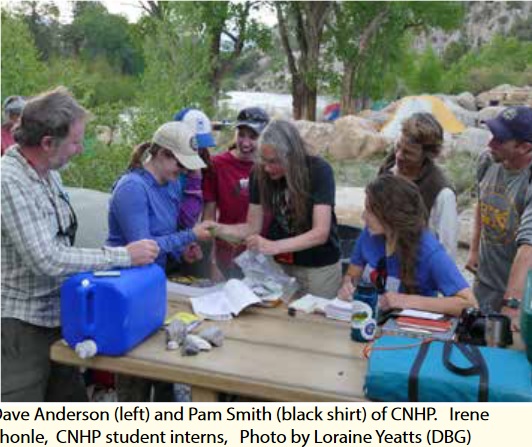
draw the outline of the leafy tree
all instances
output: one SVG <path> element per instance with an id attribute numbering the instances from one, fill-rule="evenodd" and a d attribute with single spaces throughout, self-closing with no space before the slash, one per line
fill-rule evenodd
<path id="1" fill-rule="evenodd" d="M 15 6 L 14 10 L 25 22 L 28 26 L 32 35 L 39 54 L 42 60 L 48 60 L 52 57 L 58 55 L 61 51 L 62 44 L 61 37 L 62 27 L 58 20 L 59 12 L 57 5 L 52 2 L 32 1 L 24 1 L 19 3 Z"/>
<path id="2" fill-rule="evenodd" d="M 409 77 L 410 81 L 410 88 L 417 93 L 435 93 L 443 90 L 443 85 L 444 71 L 442 62 L 431 45 L 427 45 L 426 49 L 418 60 L 416 65 L 413 70 L 411 70 L 412 75 Z"/>
<path id="3" fill-rule="evenodd" d="M 390 68 L 401 66 L 397 63 L 405 46 L 403 37 L 413 30 L 426 30 L 429 26 L 450 29 L 458 25 L 463 14 L 463 6 L 454 2 L 337 2 L 335 6 L 335 19 L 331 27 L 332 44 L 331 48 L 335 55 L 342 63 L 344 68 L 341 85 L 342 113 L 352 113 L 355 109 L 354 91 L 358 91 L 356 96 L 363 98 L 369 96 L 370 90 L 379 90 L 378 84 Z"/>
<path id="4" fill-rule="evenodd" d="M 65 39 L 70 42 L 72 54 L 88 61 L 101 56 L 106 58 L 111 66 L 118 72 L 131 75 L 140 73 L 143 69 L 142 51 L 141 47 L 133 37 L 132 29 L 125 17 L 109 13 L 105 7 L 98 2 L 76 2 L 74 6 L 74 18 L 71 24 L 65 29 Z"/>
<path id="5" fill-rule="evenodd" d="M 49 61 L 46 76 L 47 84 L 51 86 L 60 84 L 68 87 L 76 98 L 86 107 L 91 108 L 118 103 L 131 104 L 135 98 L 139 83 L 138 79 L 118 73 L 111 67 L 105 57 L 100 56 L 89 62 L 74 58 L 54 58 Z"/>
<path id="6" fill-rule="evenodd" d="M 287 58 L 288 65 L 291 75 L 291 83 L 293 106 L 293 115 L 295 119 L 306 119 L 314 121 L 316 117 L 317 94 L 320 69 L 320 53 L 324 29 L 333 6 L 333 2 L 327 1 L 304 1 L 300 2 L 274 2 L 277 14 L 279 30 L 283 47 Z"/>
<path id="7" fill-rule="evenodd" d="M 507 83 L 518 85 L 525 85 L 530 82 L 530 75 L 532 64 L 532 42 L 520 41 L 513 37 L 505 37 L 498 35 L 489 43 L 476 50 L 466 54 L 448 70 L 445 77 L 447 90 L 454 93 L 466 90 L 476 93 L 490 89 L 500 84 Z"/>
<path id="8" fill-rule="evenodd" d="M 251 13 L 259 8 L 260 2 L 253 1 L 233 2 L 226 1 L 212 2 L 159 2 L 152 1 L 143 3 L 144 8 L 153 18 L 160 22 L 179 25 L 183 23 L 187 23 L 187 31 L 195 36 L 199 45 L 207 47 L 209 56 L 207 77 L 211 93 L 211 107 L 216 108 L 224 76 L 234 70 L 245 47 L 253 47 L 266 48 L 269 43 L 269 32 L 267 28 L 252 18 Z M 143 28 L 148 29 L 146 22 L 153 22 L 145 20 Z"/>
<path id="9" fill-rule="evenodd" d="M 449 68 L 452 64 L 456 62 L 470 50 L 470 46 L 467 42 L 465 38 L 462 37 L 460 40 L 449 43 L 445 49 L 442 58 L 444 67 Z"/>
<path id="10" fill-rule="evenodd" d="M 1 36 L 2 55 L 1 62 L 1 84 L 3 97 L 16 94 L 26 96 L 34 95 L 44 88 L 45 84 L 44 75 L 46 69 L 38 57 L 38 53 L 28 26 L 21 18 L 7 12 L 2 9 L 1 16 L 2 31 Z"/>
<path id="11" fill-rule="evenodd" d="M 195 106 L 209 111 L 213 93 L 210 86 L 208 76 L 210 65 L 208 44 L 196 37 L 195 28 L 191 26 L 189 22 L 178 16 L 166 16 L 161 20 L 153 21 L 150 30 L 150 34 L 145 36 L 144 51 L 146 67 L 141 80 L 142 86 L 138 99 L 140 109 L 133 119 L 133 133 L 136 140 L 140 141 L 150 138 L 157 125 L 163 122 L 171 120 L 172 116 L 182 107 Z"/>

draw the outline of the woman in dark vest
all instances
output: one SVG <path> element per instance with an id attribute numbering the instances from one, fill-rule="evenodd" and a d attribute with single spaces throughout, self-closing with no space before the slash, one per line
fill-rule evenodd
<path id="1" fill-rule="evenodd" d="M 394 152 L 389 155 L 379 169 L 379 175 L 389 173 L 402 176 L 412 181 L 418 185 L 424 203 L 429 214 L 428 227 L 433 232 L 452 258 L 456 257 L 458 227 L 456 196 L 448 179 L 434 161 L 441 152 L 443 140 L 443 128 L 431 113 L 415 113 L 403 123 L 401 136 L 395 146 Z"/>

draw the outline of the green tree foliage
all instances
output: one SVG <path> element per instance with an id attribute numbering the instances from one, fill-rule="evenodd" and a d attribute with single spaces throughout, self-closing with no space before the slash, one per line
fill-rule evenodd
<path id="1" fill-rule="evenodd" d="M 449 68 L 453 64 L 455 63 L 471 49 L 464 37 L 459 40 L 449 43 L 445 49 L 442 57 L 442 61 L 445 68 Z"/>
<path id="2" fill-rule="evenodd" d="M 167 5 L 162 15 L 167 18 L 171 17 L 175 20 L 188 25 L 188 30 L 194 34 L 198 41 L 207 47 L 209 52 L 207 71 L 207 78 L 210 85 L 211 95 L 211 106 L 216 109 L 223 79 L 237 67 L 244 48 L 257 48 L 266 49 L 270 42 L 270 32 L 267 28 L 252 17 L 252 13 L 260 7 L 259 2 L 251 1 L 236 2 L 222 1 L 214 2 L 208 1 L 206 2 L 172 2 Z"/>
<path id="3" fill-rule="evenodd" d="M 44 76 L 45 68 L 38 58 L 38 53 L 36 48 L 30 31 L 23 19 L 2 9 L 1 16 L 2 33 L 1 38 L 2 51 L 1 66 L 1 80 L 2 94 L 3 98 L 15 94 L 27 96 L 33 95 L 45 87 L 45 80 Z"/>
<path id="4" fill-rule="evenodd" d="M 103 5 L 97 2 L 76 2 L 74 10 L 74 21 L 65 28 L 65 40 L 70 43 L 70 49 L 73 54 L 80 57 L 86 61 L 91 61 L 95 58 L 100 57 L 106 58 L 110 66 L 120 73 L 132 75 L 141 73 L 143 67 L 142 50 L 140 45 L 134 38 L 130 25 L 124 17 L 109 13 Z"/>
<path id="5" fill-rule="evenodd" d="M 411 91 L 418 93 L 437 93 L 442 91 L 444 78 L 444 72 L 443 65 L 441 60 L 434 50 L 432 46 L 428 45 L 425 50 L 415 64 L 410 70 L 409 76 L 406 76 L 407 84 Z"/>
<path id="6" fill-rule="evenodd" d="M 469 52 L 450 68 L 445 77 L 447 90 L 452 93 L 458 93 L 466 90 L 476 94 L 500 84 L 507 83 L 517 85 L 527 85 L 532 77 L 532 42 L 520 41 L 513 37 L 496 36 L 491 42 L 485 45 L 478 50 Z"/>
<path id="7" fill-rule="evenodd" d="M 24 1 L 17 3 L 14 9 L 17 15 L 24 20 L 33 36 L 35 44 L 41 59 L 45 61 L 49 59 L 54 55 L 59 54 L 62 48 L 61 33 L 61 25 L 58 20 L 59 12 L 57 5 L 51 2 L 35 1 Z"/>
<path id="8" fill-rule="evenodd" d="M 133 131 L 135 136 L 139 140 L 149 139 L 157 126 L 172 119 L 173 115 L 183 107 L 195 106 L 210 111 L 211 99 L 213 95 L 208 77 L 210 64 L 209 57 L 209 48 L 204 41 L 198 38 L 195 32 L 195 28 L 191 28 L 189 23 L 178 16 L 167 15 L 163 19 L 152 21 L 151 32 L 145 36 L 144 53 L 146 68 L 142 77 L 142 87 L 138 96 L 139 112 L 135 116 Z"/>
<path id="9" fill-rule="evenodd" d="M 69 88 L 77 99 L 88 108 L 104 106 L 119 102 L 128 104 L 132 103 L 138 90 L 139 82 L 136 78 L 118 73 L 110 66 L 106 58 L 100 56 L 90 61 L 85 61 L 75 57 L 65 58 L 56 57 L 50 60 L 45 71 L 47 84 L 51 86 L 61 84 Z"/>
<path id="10" fill-rule="evenodd" d="M 380 82 L 385 78 L 389 81 L 393 78 L 387 74 L 405 65 L 399 62 L 405 55 L 405 36 L 412 31 L 420 32 L 434 26 L 448 30 L 455 27 L 459 24 L 464 12 L 463 5 L 456 2 L 337 2 L 335 6 L 335 20 L 330 28 L 331 45 L 329 47 L 336 58 L 342 62 L 344 68 L 341 81 L 342 108 L 347 112 L 354 112 L 354 97 L 365 98 L 382 94 L 385 86 L 387 90 L 398 90 L 401 72 L 394 73 L 397 83 L 395 88 Z M 433 61 L 427 56 L 424 69 L 429 74 L 435 67 L 430 65 Z M 430 82 L 434 85 L 435 79 Z"/>

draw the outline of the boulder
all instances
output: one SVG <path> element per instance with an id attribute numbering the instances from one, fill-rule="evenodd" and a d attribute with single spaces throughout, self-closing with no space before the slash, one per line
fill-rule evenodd
<path id="1" fill-rule="evenodd" d="M 487 120 L 495 118 L 501 111 L 505 109 L 505 107 L 503 106 L 491 106 L 481 109 L 478 113 L 478 122 L 481 123 Z"/>
<path id="2" fill-rule="evenodd" d="M 350 225 L 360 227 L 365 226 L 362 217 L 365 201 L 365 188 L 357 187 L 337 186 L 335 200 L 335 213 L 340 224 Z"/>
<path id="3" fill-rule="evenodd" d="M 389 114 L 381 111 L 377 111 L 366 109 L 361 111 L 358 115 L 359 117 L 363 118 L 372 122 L 376 130 L 379 130 L 393 117 Z"/>
<path id="4" fill-rule="evenodd" d="M 113 141 L 113 132 L 111 128 L 111 127 L 103 125 L 98 125 L 95 127 L 96 139 L 99 141 L 107 145 L 110 145 Z"/>
<path id="5" fill-rule="evenodd" d="M 489 130 L 472 127 L 468 127 L 464 132 L 451 136 L 450 145 L 451 151 L 462 152 L 467 152 L 478 156 L 487 146 L 491 138 L 491 133 Z"/>
<path id="6" fill-rule="evenodd" d="M 351 116 L 346 116 L 334 122 L 334 131 L 329 146 L 329 154 L 337 160 L 341 160 L 357 158 L 368 158 L 375 154 L 381 153 L 384 154 L 391 143 L 392 140 L 372 130 L 368 129 L 365 123 L 367 120 L 362 120 L 359 118 Z"/>
<path id="7" fill-rule="evenodd" d="M 342 127 L 348 127 L 357 128 L 369 131 L 377 132 L 378 128 L 377 124 L 371 120 L 364 117 L 352 115 L 348 115 L 340 118 L 334 122 L 335 128 L 339 126 Z"/>
<path id="8" fill-rule="evenodd" d="M 476 100 L 475 96 L 472 93 L 468 92 L 464 92 L 456 96 L 456 101 L 458 105 L 459 105 L 463 108 L 470 111 L 477 111 L 477 107 Z"/>
<path id="9" fill-rule="evenodd" d="M 528 86 L 524 87 L 518 87 L 506 84 L 503 84 L 485 92 L 479 94 L 476 98 L 477 107 L 482 108 L 490 106 L 500 106 L 523 105 L 527 105 L 532 106 L 532 87 Z"/>
<path id="10" fill-rule="evenodd" d="M 307 143 L 310 153 L 314 155 L 321 155 L 328 152 L 331 139 L 334 131 L 333 123 L 315 122 L 303 120 L 299 120 L 292 122 L 298 129 L 304 141 Z"/>

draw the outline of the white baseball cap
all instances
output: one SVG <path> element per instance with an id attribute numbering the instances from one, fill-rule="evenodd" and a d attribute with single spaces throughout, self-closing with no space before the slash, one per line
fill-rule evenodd
<path id="1" fill-rule="evenodd" d="M 171 151 L 180 163 L 186 168 L 190 170 L 195 170 L 205 168 L 206 166 L 202 159 L 198 156 L 196 138 L 193 130 L 187 125 L 182 122 L 173 121 L 164 124 L 157 129 L 152 138 L 152 142 Z"/>

